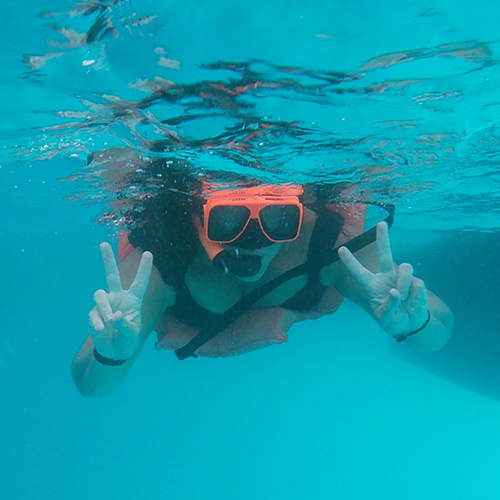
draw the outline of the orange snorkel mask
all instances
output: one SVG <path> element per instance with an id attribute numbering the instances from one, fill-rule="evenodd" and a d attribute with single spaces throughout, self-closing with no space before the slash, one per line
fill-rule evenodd
<path id="1" fill-rule="evenodd" d="M 303 188 L 299 186 L 266 185 L 241 189 L 209 191 L 203 210 L 203 226 L 196 216 L 195 221 L 201 242 L 214 264 L 228 272 L 242 276 L 250 276 L 256 273 L 249 269 L 242 274 L 242 270 L 233 269 L 235 264 L 229 265 L 227 252 L 221 244 L 230 244 L 235 247 L 253 250 L 271 245 L 275 243 L 294 241 L 300 233 L 303 215 L 303 206 L 299 198 L 303 193 Z M 251 256 L 254 261 L 261 258 L 257 255 L 241 255 L 248 261 Z M 252 265 L 251 269 L 255 271 L 258 266 Z M 230 255 L 234 262 L 238 257 Z"/>

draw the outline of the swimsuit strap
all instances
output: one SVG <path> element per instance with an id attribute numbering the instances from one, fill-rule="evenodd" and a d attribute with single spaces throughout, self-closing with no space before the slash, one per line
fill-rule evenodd
<path id="1" fill-rule="evenodd" d="M 200 332 L 189 342 L 184 346 L 174 351 L 179 360 L 183 360 L 189 357 L 198 357 L 193 353 L 207 342 L 216 336 L 242 314 L 249 309 L 259 300 L 282 284 L 291 279 L 309 272 L 312 269 L 320 268 L 340 260 L 337 247 L 326 252 L 314 262 L 308 261 L 287 271 L 281 275 L 255 289 L 246 295 L 239 301 L 222 314 L 210 325 Z M 353 253 L 376 241 L 376 227 L 373 227 L 343 245 Z M 390 213 L 384 221 L 391 227 L 394 219 L 394 205 L 390 205 L 383 207 Z"/>

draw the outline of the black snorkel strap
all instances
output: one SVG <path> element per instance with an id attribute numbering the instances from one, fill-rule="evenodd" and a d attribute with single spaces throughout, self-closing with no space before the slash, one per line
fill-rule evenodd
<path id="1" fill-rule="evenodd" d="M 247 294 L 239 301 L 231 307 L 210 325 L 196 335 L 192 340 L 182 347 L 174 351 L 179 360 L 183 360 L 189 357 L 198 357 L 193 353 L 206 343 L 216 336 L 263 297 L 271 292 L 284 283 L 296 277 L 307 273 L 312 264 L 308 261 L 291 269 Z M 376 241 L 376 227 L 373 227 L 341 246 L 348 248 L 353 253 Z M 320 264 L 322 268 L 339 260 L 338 250 L 339 246 L 325 254 Z M 394 219 L 394 205 L 387 205 L 383 207 L 390 213 L 384 221 L 391 227 Z M 314 265 L 318 265 L 317 261 Z"/>

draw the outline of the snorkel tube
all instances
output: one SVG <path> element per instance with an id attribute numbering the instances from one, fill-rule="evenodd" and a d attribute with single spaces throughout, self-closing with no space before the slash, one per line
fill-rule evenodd
<path id="1" fill-rule="evenodd" d="M 208 256 L 216 268 L 228 274 L 232 274 L 244 278 L 255 276 L 261 270 L 262 264 L 262 257 L 259 255 L 240 254 L 237 248 L 234 249 L 234 254 L 225 249 L 220 243 L 210 241 L 207 237 L 204 229 L 201 224 L 199 217 L 195 214 L 194 219 L 194 223 L 198 233 L 199 239 Z"/>

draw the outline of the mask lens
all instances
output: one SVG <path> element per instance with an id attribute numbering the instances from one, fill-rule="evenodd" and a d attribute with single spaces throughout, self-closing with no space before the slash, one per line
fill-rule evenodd
<path id="1" fill-rule="evenodd" d="M 215 242 L 228 242 L 236 238 L 243 230 L 250 216 L 250 210 L 244 206 L 215 206 L 210 212 L 208 219 L 208 226 L 207 231 L 208 239 Z"/>
<path id="2" fill-rule="evenodd" d="M 263 208 L 260 212 L 260 220 L 263 228 L 268 237 L 276 241 L 280 241 L 293 240 L 298 235 L 300 223 L 300 211 L 298 206 L 294 205 L 270 205 Z"/>

